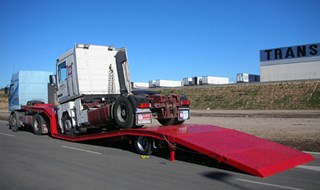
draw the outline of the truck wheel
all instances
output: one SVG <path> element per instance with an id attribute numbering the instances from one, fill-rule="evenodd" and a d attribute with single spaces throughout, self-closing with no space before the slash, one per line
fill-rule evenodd
<path id="1" fill-rule="evenodd" d="M 66 114 L 62 117 L 61 121 L 62 119 L 63 130 L 64 128 L 64 133 L 69 136 L 73 136 L 75 135 L 75 131 L 73 125 L 72 127 L 72 122 L 70 117 Z"/>
<path id="2" fill-rule="evenodd" d="M 42 116 L 38 114 L 35 114 L 33 117 L 33 126 L 32 124 L 34 134 L 37 135 L 41 135 L 42 133 L 43 126 L 45 123 L 45 122 Z"/>
<path id="3" fill-rule="evenodd" d="M 14 113 L 10 115 L 9 120 L 9 128 L 11 128 L 12 132 L 17 132 L 18 130 L 18 124 L 17 117 L 15 113 Z"/>
<path id="4" fill-rule="evenodd" d="M 182 125 L 180 124 L 184 123 L 185 120 L 179 121 L 178 118 L 175 118 L 173 124 L 174 125 Z"/>
<path id="5" fill-rule="evenodd" d="M 135 124 L 131 127 L 136 129 L 140 128 L 143 128 L 145 126 L 143 125 L 137 125 Z"/>
<path id="6" fill-rule="evenodd" d="M 135 137 L 134 142 L 134 147 L 137 153 L 143 155 L 148 155 L 152 154 L 152 139 L 147 137 L 141 136 L 137 137 Z"/>
<path id="7" fill-rule="evenodd" d="M 170 125 L 174 124 L 175 118 L 165 118 L 167 119 L 161 118 L 163 119 L 158 119 L 159 123 L 164 126 Z"/>
<path id="8" fill-rule="evenodd" d="M 137 97 L 141 98 L 142 96 L 137 96 L 129 95 L 128 98 L 133 108 L 133 111 L 137 106 L 137 102 L 136 97 Z M 141 128 L 145 125 L 136 125 L 136 119 L 137 121 L 136 114 L 134 114 L 134 120 L 132 128 Z M 143 96 L 144 97 L 145 99 L 145 96 Z"/>
<path id="9" fill-rule="evenodd" d="M 124 129 L 127 128 L 132 128 L 134 123 L 134 115 L 132 106 L 130 102 L 127 98 L 123 97 L 119 97 L 115 102 L 113 110 L 114 118 L 118 128 Z"/>

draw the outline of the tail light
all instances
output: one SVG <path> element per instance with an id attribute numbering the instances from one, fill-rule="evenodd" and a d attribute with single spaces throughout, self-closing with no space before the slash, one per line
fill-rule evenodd
<path id="1" fill-rule="evenodd" d="M 146 109 L 150 108 L 150 103 L 139 103 L 138 105 L 137 103 L 137 108 L 142 109 Z"/>
<path id="2" fill-rule="evenodd" d="M 182 106 L 189 106 L 190 105 L 190 101 L 188 100 L 181 100 L 181 102 L 180 102 Z"/>

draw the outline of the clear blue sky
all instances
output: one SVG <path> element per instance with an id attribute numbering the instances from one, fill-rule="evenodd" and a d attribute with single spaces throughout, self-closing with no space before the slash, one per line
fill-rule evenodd
<path id="1" fill-rule="evenodd" d="M 0 43 L 0 67 L 0 88 L 10 83 L 12 73 L 21 70 L 41 70 L 55 72 L 55 60 L 65 51 L 69 49 L 76 43 L 88 43 L 100 45 L 112 45 L 116 47 L 126 47 L 128 51 L 131 80 L 137 82 L 146 82 L 152 79 L 158 79 L 181 80 L 185 77 L 200 76 L 214 76 L 229 77 L 231 81 L 235 80 L 236 73 L 245 72 L 259 74 L 259 50 L 271 48 L 299 45 L 320 42 L 320 0 L 270 0 L 266 1 L 254 0 L 199 0 L 195 1 L 183 0 L 163 0 L 159 1 L 145 0 L 124 0 L 118 1 L 102 0 L 3 0 L 0 3 Z"/>

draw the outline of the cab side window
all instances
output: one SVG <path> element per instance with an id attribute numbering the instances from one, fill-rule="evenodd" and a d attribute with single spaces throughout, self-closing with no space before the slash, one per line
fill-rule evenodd
<path id="1" fill-rule="evenodd" d="M 58 73 L 59 83 L 61 83 L 65 80 L 67 79 L 67 72 L 66 63 L 65 61 L 61 63 L 58 65 Z"/>

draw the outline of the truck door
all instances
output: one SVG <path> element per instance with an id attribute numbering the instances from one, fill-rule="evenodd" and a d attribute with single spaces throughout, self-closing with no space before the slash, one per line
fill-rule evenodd
<path id="1" fill-rule="evenodd" d="M 66 60 L 63 61 L 57 65 L 57 77 L 58 81 L 57 82 L 58 86 L 57 97 L 59 102 L 61 102 L 67 100 L 69 96 L 68 84 L 67 80 L 68 76 L 67 77 L 68 72 L 67 69 Z"/>
<path id="2" fill-rule="evenodd" d="M 68 59 L 67 64 L 67 81 L 68 93 L 69 97 L 75 96 L 76 94 L 75 88 L 74 71 L 74 66 L 72 61 L 70 60 L 72 59 Z"/>
<path id="3" fill-rule="evenodd" d="M 76 83 L 75 77 L 74 74 L 75 74 L 72 56 L 69 56 L 68 58 L 62 61 L 57 65 L 58 83 L 58 89 L 57 94 L 58 100 L 59 102 L 69 100 L 67 99 L 73 98 L 73 96 L 77 95 L 76 85 L 73 83 Z"/>

